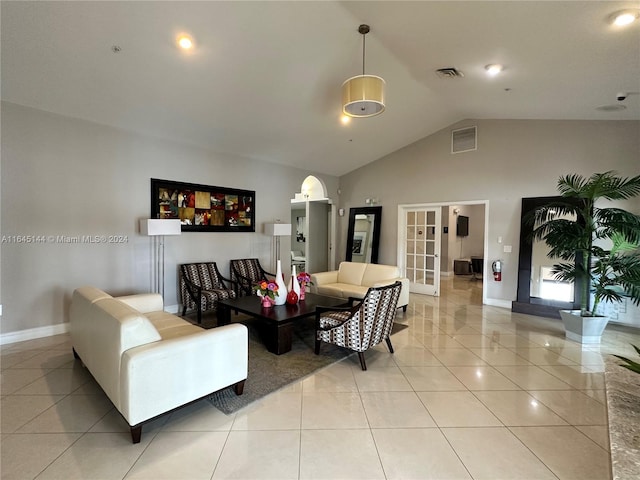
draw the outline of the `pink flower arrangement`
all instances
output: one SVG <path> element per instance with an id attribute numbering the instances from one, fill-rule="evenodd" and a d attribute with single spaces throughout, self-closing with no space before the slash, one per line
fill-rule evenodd
<path id="1" fill-rule="evenodd" d="M 254 285 L 253 290 L 260 296 L 265 297 L 265 296 L 271 299 L 275 299 L 276 293 L 278 290 L 278 285 L 274 282 L 268 282 L 263 280 Z"/>
<path id="2" fill-rule="evenodd" d="M 310 275 L 306 272 L 300 272 L 297 276 L 297 278 L 298 282 L 302 285 L 308 284 L 312 284 L 310 277 Z"/>

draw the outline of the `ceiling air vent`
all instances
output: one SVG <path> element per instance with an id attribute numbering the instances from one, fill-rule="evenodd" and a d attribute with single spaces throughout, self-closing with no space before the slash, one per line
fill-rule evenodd
<path id="1" fill-rule="evenodd" d="M 466 127 L 461 129 L 453 130 L 451 140 L 451 152 L 452 154 L 476 150 L 477 148 L 477 129 L 476 125 L 471 127 Z"/>
<path id="2" fill-rule="evenodd" d="M 453 67 L 446 67 L 448 68 L 443 68 L 436 70 L 437 75 L 442 78 L 459 78 L 464 77 L 464 74 Z"/>

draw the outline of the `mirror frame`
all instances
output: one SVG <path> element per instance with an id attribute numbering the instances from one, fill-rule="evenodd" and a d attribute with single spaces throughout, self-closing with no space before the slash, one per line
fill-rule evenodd
<path id="1" fill-rule="evenodd" d="M 542 197 L 522 198 L 521 223 L 519 250 L 518 277 L 517 300 L 512 302 L 512 311 L 538 316 L 560 319 L 559 309 L 580 309 L 581 280 L 577 280 L 574 286 L 574 302 L 567 302 L 531 297 L 531 285 L 532 237 L 533 226 L 524 222 L 525 217 L 538 208 L 551 202 L 558 201 L 572 203 L 574 199 L 558 196 Z"/>
<path id="2" fill-rule="evenodd" d="M 370 263 L 376 264 L 378 262 L 379 242 L 380 236 L 382 206 L 378 206 L 376 207 L 366 207 L 350 208 L 349 215 L 349 219 L 345 260 L 348 261 L 352 261 L 353 238 L 355 229 L 355 221 L 356 215 L 364 214 L 365 215 L 374 215 L 374 223 L 373 227 L 371 259 Z"/>

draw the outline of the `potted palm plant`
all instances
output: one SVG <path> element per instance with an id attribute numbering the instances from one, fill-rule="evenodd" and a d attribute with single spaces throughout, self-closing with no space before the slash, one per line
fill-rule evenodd
<path id="1" fill-rule="evenodd" d="M 567 338 L 584 343 L 598 343 L 608 321 L 601 313 L 601 302 L 620 302 L 627 296 L 635 305 L 640 305 L 640 216 L 619 208 L 600 206 L 601 201 L 626 200 L 640 195 L 640 175 L 630 178 L 622 178 L 612 171 L 594 174 L 587 178 L 577 174 L 566 175 L 559 178 L 557 187 L 563 199 L 552 202 L 536 210 L 533 215 L 533 238 L 544 241 L 549 247 L 548 257 L 562 260 L 553 266 L 552 272 L 557 280 L 573 283 L 581 289 L 577 293 L 580 303 L 580 310 L 561 310 L 560 314 L 564 324 Z"/>

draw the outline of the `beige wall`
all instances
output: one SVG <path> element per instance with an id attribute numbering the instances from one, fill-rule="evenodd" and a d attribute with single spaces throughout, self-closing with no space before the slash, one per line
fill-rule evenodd
<path id="1" fill-rule="evenodd" d="M 85 284 L 93 285 L 115 294 L 150 291 L 151 241 L 138 233 L 137 221 L 150 215 L 150 177 L 252 190 L 256 191 L 256 233 L 211 233 L 187 232 L 178 237 L 166 237 L 166 305 L 177 305 L 177 264 L 195 261 L 217 261 L 224 275 L 228 275 L 230 259 L 256 256 L 266 265 L 270 265 L 271 239 L 262 233 L 263 224 L 291 217 L 291 200 L 308 174 L 314 174 L 324 181 L 329 192 L 337 191 L 338 179 L 312 172 L 234 157 L 27 108 L 2 102 L 2 180 L 1 224 L 2 236 L 125 235 L 128 241 L 120 244 L 63 244 L 52 241 L 35 244 L 4 243 L 1 251 L 3 312 L 1 334 L 66 323 L 70 296 L 74 288 Z M 282 249 L 288 270 L 290 238 L 282 238 Z"/>
<path id="2" fill-rule="evenodd" d="M 365 198 L 372 197 L 378 198 L 383 208 L 379 263 L 397 263 L 397 212 L 399 204 L 431 203 L 487 200 L 489 216 L 488 233 L 488 263 L 497 258 L 504 260 L 503 281 L 499 284 L 488 278 L 486 295 L 489 301 L 506 305 L 516 297 L 521 197 L 556 195 L 556 181 L 560 175 L 573 172 L 586 175 L 613 169 L 624 175 L 640 174 L 640 121 L 588 121 L 466 120 L 453 125 L 340 178 L 340 206 L 346 208 L 365 206 Z M 478 125 L 478 150 L 452 155 L 450 151 L 451 129 Z M 344 255 L 345 239 L 341 236 L 338 252 Z M 341 217 L 341 229 L 346 232 L 348 217 Z M 514 249 L 509 255 L 502 251 L 503 245 L 511 245 Z M 502 246 L 496 241 L 500 235 L 503 239 Z"/>

